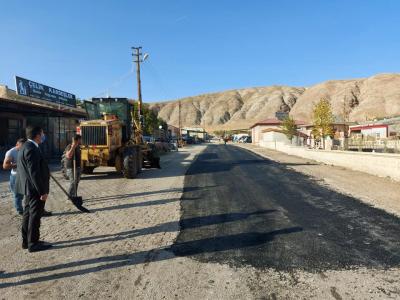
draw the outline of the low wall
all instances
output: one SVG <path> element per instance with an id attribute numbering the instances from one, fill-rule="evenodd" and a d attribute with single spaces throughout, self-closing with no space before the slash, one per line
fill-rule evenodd
<path id="1" fill-rule="evenodd" d="M 378 176 L 385 177 L 389 177 L 397 181 L 400 181 L 400 155 L 395 154 L 368 153 L 345 151 L 334 151 L 310 149 L 287 145 L 277 142 L 267 142 L 261 141 L 259 146 L 283 152 L 292 155 L 314 160 L 322 163 L 345 167 L 346 168 L 367 173 Z"/>

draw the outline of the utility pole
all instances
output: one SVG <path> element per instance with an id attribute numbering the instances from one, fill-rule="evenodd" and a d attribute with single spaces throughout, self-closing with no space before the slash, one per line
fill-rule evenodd
<path id="1" fill-rule="evenodd" d="M 134 58 L 134 63 L 136 63 L 137 78 L 138 98 L 138 114 L 140 130 L 142 130 L 143 126 L 144 126 L 143 122 L 142 107 L 142 97 L 141 88 L 140 69 L 140 63 L 143 62 L 142 58 L 142 54 L 141 50 L 142 48 L 141 46 L 139 47 L 132 47 L 132 51 L 133 51 L 132 55 Z"/>
<path id="2" fill-rule="evenodd" d="M 347 100 L 347 93 L 346 91 L 343 100 L 343 142 L 341 142 L 341 146 L 342 150 L 348 150 L 348 142 L 349 132 L 348 134 L 349 128 L 348 128 L 350 109 L 347 107 L 349 104 Z"/>
<path id="3" fill-rule="evenodd" d="M 179 101 L 178 107 L 178 111 L 179 115 L 178 118 L 179 122 L 178 120 L 179 132 L 179 143 L 182 143 L 182 133 L 181 135 L 182 130 L 181 117 L 181 101 Z"/>
<path id="4" fill-rule="evenodd" d="M 346 107 L 348 106 L 347 95 L 345 95 L 343 101 L 342 113 L 343 115 L 343 121 L 344 123 L 349 122 L 349 109 Z"/>
<path id="5" fill-rule="evenodd" d="M 206 137 L 205 122 L 205 116 L 204 118 L 205 113 L 204 111 L 202 118 L 203 128 L 203 140 L 206 141 Z"/>

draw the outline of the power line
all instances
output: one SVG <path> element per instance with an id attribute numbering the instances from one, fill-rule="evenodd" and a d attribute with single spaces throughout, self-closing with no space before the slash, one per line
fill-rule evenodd
<path id="1" fill-rule="evenodd" d="M 120 85 L 120 84 L 134 74 L 133 65 L 132 67 L 128 72 L 124 74 L 119 78 L 111 85 L 104 91 L 92 97 L 89 98 L 91 98 L 100 97 L 98 96 L 106 95 L 108 96 L 110 90 Z"/>

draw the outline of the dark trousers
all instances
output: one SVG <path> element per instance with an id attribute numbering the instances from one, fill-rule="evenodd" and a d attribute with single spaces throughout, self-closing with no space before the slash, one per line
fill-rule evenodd
<path id="1" fill-rule="evenodd" d="M 25 206 L 23 215 L 22 226 L 22 239 L 24 244 L 28 245 L 29 248 L 38 243 L 40 236 L 40 221 L 44 210 L 45 202 L 40 200 L 40 196 L 36 195 L 29 195 L 25 197 Z"/>

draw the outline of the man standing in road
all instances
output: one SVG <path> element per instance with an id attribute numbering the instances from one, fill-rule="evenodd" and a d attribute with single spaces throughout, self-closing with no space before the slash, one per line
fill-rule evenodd
<path id="1" fill-rule="evenodd" d="M 17 171 L 17 159 L 19 150 L 25 142 L 27 140 L 23 138 L 17 140 L 15 147 L 12 148 L 6 152 L 4 161 L 3 162 L 3 169 L 7 170 L 11 170 L 10 175 L 10 189 L 13 195 L 14 199 L 14 206 L 18 214 L 21 215 L 23 214 L 23 206 L 22 202 L 23 198 L 23 195 L 16 192 L 15 186 Z"/>
<path id="2" fill-rule="evenodd" d="M 77 194 L 77 190 L 81 175 L 81 151 L 80 147 L 81 141 L 81 136 L 77 134 L 74 136 L 72 144 L 67 146 L 66 151 L 66 163 L 67 175 L 69 179 L 69 184 L 68 193 L 71 197 L 75 197 Z"/>
<path id="3" fill-rule="evenodd" d="M 40 233 L 40 223 L 44 210 L 45 203 L 47 199 L 49 191 L 49 184 L 50 174 L 48 166 L 40 150 L 39 145 L 42 141 L 44 133 L 41 127 L 28 127 L 26 130 L 27 140 L 21 148 L 18 156 L 17 165 L 16 191 L 21 194 L 25 195 L 25 204 L 22 225 L 22 247 L 30 252 L 35 252 L 49 249 L 52 246 L 39 241 Z"/>

